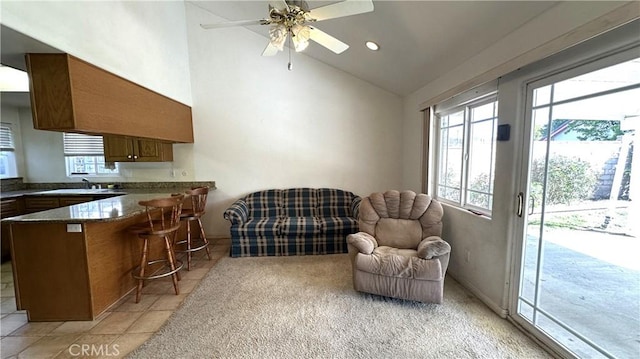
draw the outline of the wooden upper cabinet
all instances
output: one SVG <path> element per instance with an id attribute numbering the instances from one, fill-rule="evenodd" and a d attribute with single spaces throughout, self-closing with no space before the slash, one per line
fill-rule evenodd
<path id="1" fill-rule="evenodd" d="M 170 143 L 145 139 L 124 137 L 120 136 L 103 136 L 105 162 L 151 162 L 172 161 L 173 157 L 172 144 Z"/>
<path id="2" fill-rule="evenodd" d="M 152 139 L 173 143 L 194 143 L 191 107 L 164 96 L 67 54 L 26 54 L 26 60 L 30 83 L 31 104 L 33 115 L 33 121 L 35 129 L 94 134 L 103 134 Z"/>

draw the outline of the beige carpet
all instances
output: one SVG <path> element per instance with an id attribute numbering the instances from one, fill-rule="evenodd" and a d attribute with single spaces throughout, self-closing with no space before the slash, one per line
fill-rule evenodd
<path id="1" fill-rule="evenodd" d="M 551 358 L 548 354 L 507 321 L 500 318 L 449 277 L 445 283 L 445 303 L 441 305 L 425 304 L 387 298 L 355 292 L 352 288 L 350 263 L 346 255 L 245 258 L 223 258 L 209 273 L 158 333 L 129 356 L 133 358 Z"/>

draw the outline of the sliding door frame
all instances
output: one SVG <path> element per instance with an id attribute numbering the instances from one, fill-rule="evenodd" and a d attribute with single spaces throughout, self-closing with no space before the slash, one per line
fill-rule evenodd
<path id="1" fill-rule="evenodd" d="M 576 357 L 573 353 L 545 334 L 526 319 L 518 315 L 518 305 L 521 283 L 520 284 L 524 254 L 524 238 L 526 234 L 527 213 L 526 209 L 529 205 L 528 175 L 530 167 L 532 131 L 531 106 L 533 89 L 538 88 L 602 68 L 626 61 L 640 56 L 640 40 L 627 37 L 612 45 L 609 40 L 608 46 L 598 46 L 605 41 L 597 38 L 580 46 L 581 48 L 569 55 L 563 54 L 556 55 L 538 64 L 521 76 L 521 106 L 518 113 L 523 122 L 521 129 L 520 168 L 517 169 L 519 173 L 516 186 L 516 193 L 522 193 L 521 202 L 521 216 L 514 215 L 513 220 L 511 277 L 509 299 L 509 310 L 508 319 L 531 334 L 544 345 L 560 356 L 568 358 Z"/>

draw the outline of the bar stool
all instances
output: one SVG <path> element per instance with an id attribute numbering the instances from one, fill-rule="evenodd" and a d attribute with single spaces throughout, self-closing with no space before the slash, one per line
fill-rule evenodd
<path id="1" fill-rule="evenodd" d="M 140 301 L 142 288 L 145 280 L 149 280 L 171 276 L 176 295 L 179 294 L 178 282 L 179 278 L 178 271 L 183 267 L 183 263 L 176 259 L 173 246 L 176 234 L 180 227 L 180 218 L 184 196 L 180 194 L 165 198 L 153 199 L 139 202 L 140 205 L 145 207 L 147 218 L 147 222 L 132 226 L 128 229 L 134 233 L 143 241 L 140 261 L 140 265 L 136 267 L 132 270 L 132 276 L 138 280 L 136 295 L 136 304 Z M 151 240 L 159 240 L 163 241 L 165 258 L 153 259 L 149 259 L 150 243 Z M 150 266 L 158 263 L 165 263 L 164 267 L 156 269 L 152 272 Z"/>
<path id="2" fill-rule="evenodd" d="M 205 209 L 209 188 L 207 187 L 197 187 L 185 192 L 191 201 L 191 208 L 185 208 L 180 217 L 180 221 L 186 223 L 187 234 L 187 238 L 179 241 L 175 244 L 180 248 L 175 251 L 187 254 L 187 270 L 190 270 L 191 266 L 191 257 L 193 252 L 205 249 L 209 260 L 211 260 L 210 251 L 208 245 L 209 243 L 207 239 L 202 225 L 201 218 L 205 213 Z M 191 223 L 193 221 L 197 221 L 200 229 L 200 238 L 192 238 Z"/>

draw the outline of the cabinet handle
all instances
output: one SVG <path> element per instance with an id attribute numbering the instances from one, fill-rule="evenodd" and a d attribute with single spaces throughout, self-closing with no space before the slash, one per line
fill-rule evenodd
<path id="1" fill-rule="evenodd" d="M 132 155 L 127 155 L 128 160 L 129 159 L 132 159 Z"/>
<path id="2" fill-rule="evenodd" d="M 139 157 L 136 155 L 134 155 L 133 158 L 136 159 Z"/>

